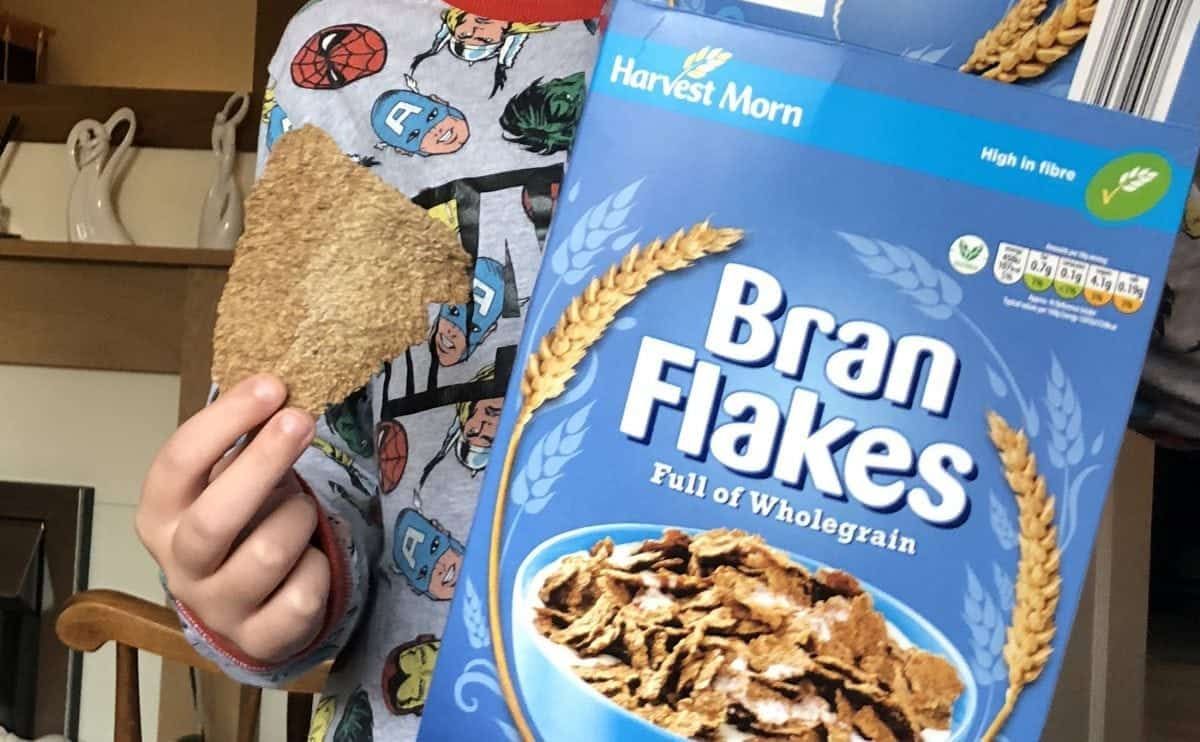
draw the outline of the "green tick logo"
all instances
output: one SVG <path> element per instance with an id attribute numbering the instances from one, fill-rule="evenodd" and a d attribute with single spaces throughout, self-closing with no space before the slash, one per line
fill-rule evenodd
<path id="1" fill-rule="evenodd" d="M 1171 166 L 1163 157 L 1152 153 L 1133 153 L 1114 160 L 1100 170 L 1089 185 L 1086 194 L 1086 201 L 1089 211 L 1098 218 L 1108 221 L 1123 221 L 1135 218 L 1149 211 L 1157 205 L 1168 192 L 1171 182 Z"/>

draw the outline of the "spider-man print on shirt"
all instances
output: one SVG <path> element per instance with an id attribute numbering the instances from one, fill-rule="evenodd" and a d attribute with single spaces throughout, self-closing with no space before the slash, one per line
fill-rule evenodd
<path id="1" fill-rule="evenodd" d="M 516 23 L 492 19 L 451 7 L 441 13 L 442 23 L 434 38 L 431 48 L 415 57 L 410 68 L 414 73 L 423 62 L 432 57 L 448 51 L 451 56 L 470 65 L 495 59 L 494 81 L 491 97 L 495 96 L 505 85 L 508 70 L 514 66 L 524 45 L 531 35 L 548 32 L 554 29 L 554 25 L 539 23 Z"/>
<path id="2" fill-rule="evenodd" d="M 360 24 L 346 24 L 328 27 L 319 31 L 309 38 L 295 56 L 291 65 L 292 80 L 298 87 L 315 90 L 336 90 L 380 72 L 386 64 L 388 54 L 386 41 L 380 33 L 371 27 Z"/>

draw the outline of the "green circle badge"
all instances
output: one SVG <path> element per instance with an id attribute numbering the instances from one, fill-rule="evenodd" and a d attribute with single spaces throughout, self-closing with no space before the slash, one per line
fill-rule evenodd
<path id="1" fill-rule="evenodd" d="M 1149 211 L 1157 205 L 1168 192 L 1171 182 L 1171 166 L 1164 157 L 1152 153 L 1132 153 L 1112 161 L 1098 172 L 1087 188 L 1086 201 L 1089 211 L 1098 218 L 1108 221 L 1123 221 L 1135 218 Z"/>

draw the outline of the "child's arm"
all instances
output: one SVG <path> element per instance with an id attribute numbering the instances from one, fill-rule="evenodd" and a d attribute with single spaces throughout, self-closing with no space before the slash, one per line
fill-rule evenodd
<path id="1" fill-rule="evenodd" d="M 382 550 L 372 436 L 374 407 L 365 389 L 317 420 L 298 410 L 279 411 L 286 393 L 279 380 L 263 376 L 226 391 L 174 435 L 157 457 L 146 480 L 138 516 L 138 533 L 160 566 L 188 638 L 195 648 L 240 682 L 269 686 L 291 679 L 339 652 L 358 620 L 369 589 L 369 568 Z M 236 441 L 253 432 L 253 441 L 229 455 L 223 455 Z M 261 172 L 268 148 L 262 145 L 257 169 Z"/>
<path id="2" fill-rule="evenodd" d="M 138 534 L 161 567 L 166 584 L 192 646 L 240 682 L 271 686 L 292 679 L 339 652 L 355 625 L 368 592 L 369 565 L 378 557 L 381 541 L 370 461 L 353 460 L 350 447 L 362 451 L 363 438 L 352 437 L 349 426 L 335 425 L 348 438 L 344 441 L 326 421 L 344 419 L 331 414 L 317 423 L 300 410 L 279 410 L 286 391 L 273 377 L 257 377 L 233 388 L 182 426 L 158 454 L 147 477 L 137 517 Z M 251 441 L 221 456 L 242 435 L 257 430 Z"/>

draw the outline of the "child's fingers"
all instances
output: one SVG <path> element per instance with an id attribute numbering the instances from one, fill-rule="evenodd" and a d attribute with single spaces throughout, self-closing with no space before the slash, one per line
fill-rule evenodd
<path id="1" fill-rule="evenodd" d="M 309 544 L 317 525 L 318 509 L 311 497 L 305 494 L 295 494 L 287 497 L 265 517 L 233 551 L 217 572 L 205 581 L 204 592 L 213 594 L 249 614 L 262 605 L 293 571 Z"/>
<path id="2" fill-rule="evenodd" d="M 180 518 L 171 540 L 172 555 L 178 566 L 194 579 L 202 579 L 213 574 L 224 560 L 235 541 L 253 521 L 282 478 L 286 475 L 311 441 L 315 428 L 313 419 L 302 411 L 287 409 L 275 415 L 226 469 L 204 491 Z"/>
<path id="3" fill-rule="evenodd" d="M 259 375 L 242 382 L 184 423 L 170 438 L 159 452 L 149 470 L 143 489 L 143 509 L 162 520 L 172 520 L 188 507 L 207 484 L 209 475 L 214 466 L 239 438 L 271 418 L 286 400 L 286 388 L 277 378 L 267 375 Z"/>
<path id="4" fill-rule="evenodd" d="M 307 648 L 315 639 L 323 627 L 331 580 L 329 562 L 323 553 L 309 546 L 295 568 L 280 587 L 258 611 L 250 616 L 234 634 L 234 638 L 240 648 L 251 656 L 267 664 L 273 664 L 287 659 Z"/>

